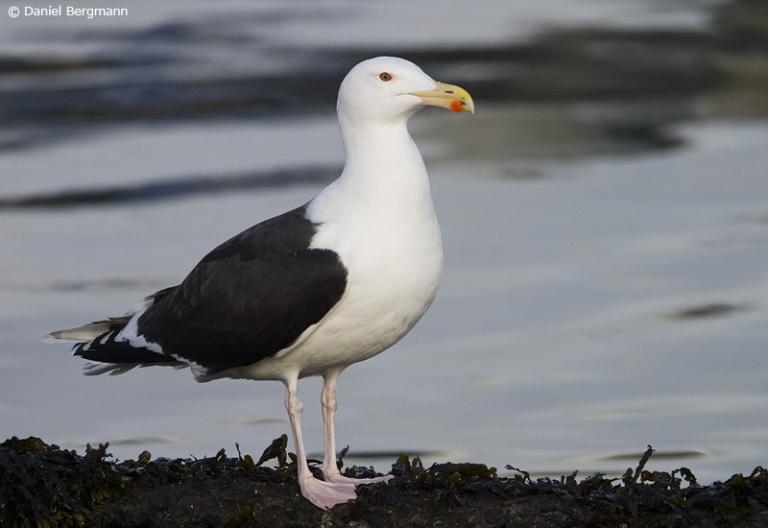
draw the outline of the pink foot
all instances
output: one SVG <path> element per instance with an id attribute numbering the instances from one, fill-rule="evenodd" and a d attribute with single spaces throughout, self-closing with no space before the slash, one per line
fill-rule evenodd
<path id="1" fill-rule="evenodd" d="M 317 507 L 326 510 L 330 509 L 334 506 L 348 501 L 357 497 L 353 486 L 330 482 L 325 482 L 312 477 L 299 480 L 301 492 L 304 497 Z"/>
<path id="2" fill-rule="evenodd" d="M 386 475 L 381 477 L 369 478 L 352 478 L 341 475 L 338 471 L 333 471 L 326 474 L 324 471 L 324 478 L 326 482 L 350 486 L 354 486 L 371 484 L 387 482 L 395 477 L 392 475 Z"/>

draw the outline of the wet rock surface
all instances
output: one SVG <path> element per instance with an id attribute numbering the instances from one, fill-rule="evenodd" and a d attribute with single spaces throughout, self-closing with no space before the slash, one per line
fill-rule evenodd
<path id="1" fill-rule="evenodd" d="M 199 459 L 154 459 L 144 450 L 136 460 L 113 461 L 105 445 L 87 449 L 83 456 L 32 437 L 21 440 L 14 437 L 0 444 L 0 526 L 17 527 L 40 526 L 200 527 L 219 526 L 287 527 L 312 526 L 334 527 L 471 526 L 536 527 L 626 527 L 635 526 L 692 527 L 729 526 L 756 527 L 768 525 L 768 471 L 759 466 L 749 475 L 737 474 L 725 481 L 702 486 L 686 467 L 669 472 L 648 471 L 643 468 L 653 452 L 649 447 L 635 468 L 629 468 L 620 479 L 598 474 L 579 479 L 575 473 L 558 479 L 530 477 L 527 472 L 508 466 L 515 475 L 500 478 L 494 468 L 472 463 L 444 463 L 425 468 L 417 458 L 400 457 L 391 468 L 396 477 L 391 483 L 360 488 L 358 499 L 323 513 L 301 497 L 296 484 L 294 456 L 286 451 L 287 439 L 284 435 L 273 442 L 256 462 L 250 455 L 227 456 L 223 449 L 214 457 Z M 373 469 L 350 467 L 344 471 L 349 476 L 372 476 Z M 276 459 L 276 467 L 264 465 Z"/>

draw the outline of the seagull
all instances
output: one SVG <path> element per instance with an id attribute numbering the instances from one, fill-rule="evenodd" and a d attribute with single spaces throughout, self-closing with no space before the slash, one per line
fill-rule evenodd
<path id="1" fill-rule="evenodd" d="M 443 265 L 442 241 L 424 161 L 406 126 L 411 116 L 426 105 L 445 108 L 455 112 L 475 112 L 472 97 L 461 87 L 435 81 L 414 63 L 395 57 L 376 57 L 355 65 L 345 77 L 338 92 L 337 114 L 347 159 L 340 176 L 304 205 L 246 229 L 209 252 L 179 284 L 149 295 L 138 311 L 51 333 L 49 339 L 74 341 L 73 354 L 91 361 L 92 373 L 119 373 L 137 366 L 160 365 L 188 366 L 197 381 L 231 378 L 281 381 L 286 387 L 284 402 L 290 421 L 297 458 L 298 482 L 302 495 L 318 508 L 327 509 L 356 497 L 355 486 L 390 480 L 391 475 L 370 479 L 352 479 L 341 474 L 336 463 L 335 413 L 337 380 L 347 366 L 369 359 L 392 346 L 413 328 L 432 303 L 438 289 Z M 324 425 L 323 481 L 314 477 L 308 465 L 301 429 L 302 404 L 296 391 L 299 378 L 322 375 L 321 405 Z"/>

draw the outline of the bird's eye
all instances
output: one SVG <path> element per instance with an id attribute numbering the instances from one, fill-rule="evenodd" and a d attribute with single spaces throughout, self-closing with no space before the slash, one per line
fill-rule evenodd
<path id="1" fill-rule="evenodd" d="M 380 80 L 386 82 L 391 80 L 392 79 L 392 75 L 390 73 L 386 72 L 382 72 L 379 76 Z"/>

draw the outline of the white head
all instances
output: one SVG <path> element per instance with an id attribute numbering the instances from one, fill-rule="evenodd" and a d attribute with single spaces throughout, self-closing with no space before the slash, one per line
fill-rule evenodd
<path id="1" fill-rule="evenodd" d="M 435 81 L 416 65 L 409 61 L 394 57 L 377 57 L 359 63 L 347 74 L 340 87 L 337 104 L 337 110 L 341 120 L 353 123 L 403 121 L 425 105 L 440 106 L 457 112 L 466 111 L 475 112 L 471 96 L 463 88 Z"/>

